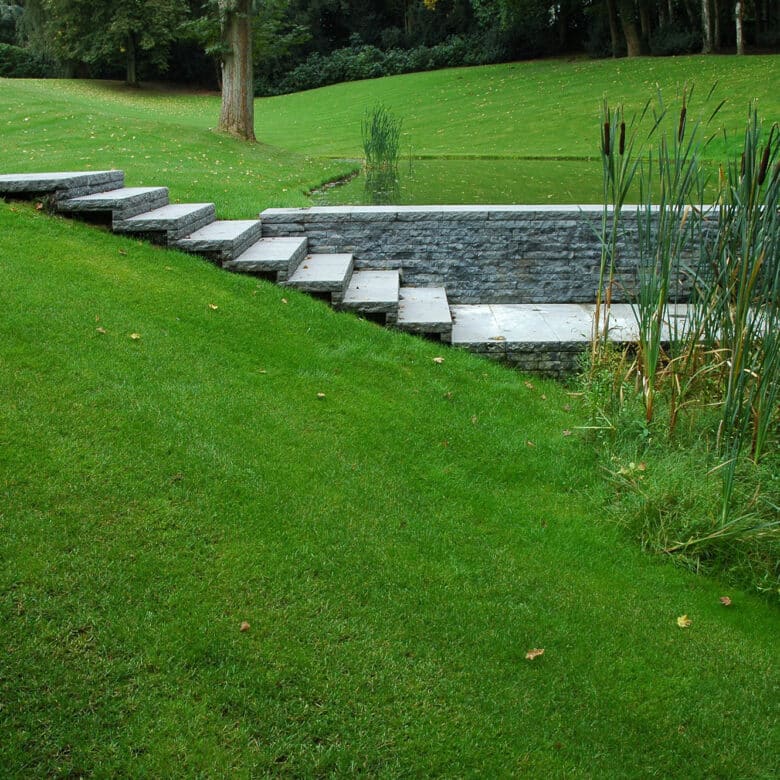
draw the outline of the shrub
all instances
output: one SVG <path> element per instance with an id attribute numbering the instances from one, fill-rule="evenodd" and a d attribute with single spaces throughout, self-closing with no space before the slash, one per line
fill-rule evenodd
<path id="1" fill-rule="evenodd" d="M 673 25 L 661 27 L 651 35 L 649 44 L 651 53 L 657 56 L 664 56 L 688 54 L 700 51 L 702 46 L 702 39 L 699 30 L 687 30 Z"/>
<path id="2" fill-rule="evenodd" d="M 22 48 L 15 45 L 0 43 L 0 77 L 17 78 L 43 78 L 50 75 L 50 69 L 44 61 Z"/>

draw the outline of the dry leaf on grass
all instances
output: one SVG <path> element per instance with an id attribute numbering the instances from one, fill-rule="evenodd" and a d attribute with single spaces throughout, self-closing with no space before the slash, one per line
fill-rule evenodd
<path id="1" fill-rule="evenodd" d="M 444 362 L 444 358 L 440 356 L 438 356 L 433 358 L 433 362 L 438 364 L 442 364 Z"/>
<path id="2" fill-rule="evenodd" d="M 131 339 L 136 341 L 141 339 L 141 335 L 138 333 L 131 333 L 129 337 Z"/>
<path id="3" fill-rule="evenodd" d="M 545 651 L 544 648 L 535 648 L 530 650 L 525 654 L 525 658 L 531 661 L 540 656 L 544 654 Z"/>
<path id="4" fill-rule="evenodd" d="M 126 250 L 122 249 L 119 249 L 118 251 L 119 255 L 125 256 L 128 254 Z"/>
<path id="5" fill-rule="evenodd" d="M 687 628 L 691 626 L 692 622 L 690 618 L 686 615 L 678 616 L 677 621 L 677 625 L 681 628 Z"/>
<path id="6" fill-rule="evenodd" d="M 721 596 L 719 600 L 722 605 L 727 606 L 731 606 L 732 602 L 732 601 L 729 596 Z"/>
<path id="7" fill-rule="evenodd" d="M 562 434 L 564 437 L 568 437 L 572 435 L 572 431 L 567 429 L 562 432 Z"/>
<path id="8" fill-rule="evenodd" d="M 326 396 L 324 393 L 320 392 L 317 393 L 317 398 L 320 400 L 322 400 L 326 398 Z"/>
<path id="9" fill-rule="evenodd" d="M 281 298 L 281 302 L 284 304 L 287 304 L 288 302 L 289 301 L 285 298 Z"/>
<path id="10" fill-rule="evenodd" d="M 218 305 L 210 303 L 208 305 L 209 309 L 213 310 L 217 310 L 219 308 Z"/>
<path id="11" fill-rule="evenodd" d="M 245 632 L 249 630 L 250 629 L 250 625 L 247 621 L 243 621 L 240 625 L 240 630 L 241 632 Z"/>
<path id="12" fill-rule="evenodd" d="M 104 335 L 108 333 L 107 332 L 105 328 L 101 327 L 97 327 L 96 329 L 97 333 Z"/>

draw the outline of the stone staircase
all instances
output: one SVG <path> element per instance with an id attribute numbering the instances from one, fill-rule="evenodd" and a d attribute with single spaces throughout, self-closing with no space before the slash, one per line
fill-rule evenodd
<path id="1" fill-rule="evenodd" d="M 328 296 L 336 307 L 382 320 L 402 330 L 450 339 L 452 321 L 444 288 L 404 288 L 400 271 L 355 270 L 352 253 L 307 253 L 307 237 L 264 237 L 261 220 L 218 220 L 213 203 L 170 204 L 167 187 L 125 187 L 123 171 L 97 171 L 0 175 L 0 196 L 7 198 L 46 199 L 58 212 L 109 223 L 113 232 L 133 234 L 159 244 L 207 257 L 227 270 L 273 278 L 278 283 L 309 293 Z"/>
<path id="2" fill-rule="evenodd" d="M 170 204 L 167 187 L 125 187 L 122 171 L 99 171 L 0 175 L 0 198 L 45 199 L 56 211 L 107 224 L 117 233 L 133 234 L 156 243 L 204 256 L 229 271 L 258 275 L 299 290 L 330 299 L 335 307 L 366 316 L 401 330 L 438 339 L 497 360 L 504 360 L 524 370 L 558 376 L 575 371 L 592 334 L 593 304 L 583 303 L 505 303 L 499 304 L 459 303 L 451 306 L 444 286 L 403 285 L 403 270 L 363 266 L 372 262 L 362 253 L 359 268 L 352 253 L 340 251 L 309 252 L 310 235 L 282 235 L 274 228 L 275 210 L 267 211 L 271 235 L 265 234 L 262 220 L 218 220 L 213 203 Z M 624 304 L 611 307 L 610 335 L 617 342 L 636 341 L 636 328 L 630 306 Z M 380 208 L 370 219 L 381 225 L 386 216 Z"/>

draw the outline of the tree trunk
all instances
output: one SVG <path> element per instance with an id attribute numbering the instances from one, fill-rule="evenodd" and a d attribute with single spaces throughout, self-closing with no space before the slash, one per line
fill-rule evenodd
<path id="1" fill-rule="evenodd" d="M 254 105 L 251 20 L 252 0 L 220 0 L 219 4 L 222 15 L 222 41 L 225 52 L 222 61 L 222 101 L 218 129 L 249 141 L 255 141 L 254 124 Z"/>
<path id="2" fill-rule="evenodd" d="M 135 34 L 129 33 L 126 44 L 126 82 L 129 86 L 138 87 L 139 85 L 137 73 L 137 47 Z"/>
<path id="3" fill-rule="evenodd" d="M 647 52 L 652 31 L 652 23 L 650 9 L 647 3 L 647 0 L 640 0 L 639 5 L 639 13 L 641 34 L 644 47 Z"/>
<path id="4" fill-rule="evenodd" d="M 713 8 L 713 47 L 715 51 L 720 51 L 722 42 L 721 29 L 721 21 L 720 0 L 715 0 Z"/>
<path id="5" fill-rule="evenodd" d="M 741 0 L 737 0 L 735 6 L 736 43 L 737 53 L 739 55 L 744 55 L 743 13 L 743 3 Z"/>
<path id="6" fill-rule="evenodd" d="M 620 52 L 620 34 L 618 24 L 617 10 L 615 0 L 606 0 L 607 11 L 609 23 L 612 52 L 612 57 L 618 57 Z"/>
<path id="7" fill-rule="evenodd" d="M 628 57 L 636 57 L 640 56 L 644 53 L 641 38 L 634 16 L 634 8 L 632 0 L 618 0 L 618 7 L 620 14 L 620 19 L 623 32 L 626 42 Z"/>
<path id="8" fill-rule="evenodd" d="M 701 0 L 702 22 L 702 54 L 710 54 L 713 50 L 713 28 L 710 4 L 710 0 Z"/>

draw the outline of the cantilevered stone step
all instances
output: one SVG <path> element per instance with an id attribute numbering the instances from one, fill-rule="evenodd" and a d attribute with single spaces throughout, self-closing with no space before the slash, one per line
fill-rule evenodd
<path id="1" fill-rule="evenodd" d="M 438 333 L 445 337 L 449 336 L 452 330 L 452 320 L 445 289 L 441 287 L 428 287 L 424 288 L 402 287 L 399 291 L 399 304 L 397 316 L 394 324 L 400 329 L 416 333 Z"/>
<path id="2" fill-rule="evenodd" d="M 118 189 L 72 198 L 57 203 L 57 210 L 67 212 L 112 213 L 114 222 L 125 219 L 168 205 L 168 187 L 126 187 Z"/>
<path id="3" fill-rule="evenodd" d="M 311 254 L 306 257 L 285 284 L 303 291 L 312 292 L 321 292 L 342 293 L 346 290 L 353 268 L 353 256 L 349 254 Z"/>
<path id="4" fill-rule="evenodd" d="M 257 220 L 218 220 L 211 223 L 178 240 L 172 242 L 172 246 L 185 251 L 206 255 L 220 262 L 238 257 L 260 238 L 262 229 L 261 222 Z"/>
<path id="5" fill-rule="evenodd" d="M 385 271 L 365 270 L 360 270 L 353 272 L 343 296 L 333 294 L 334 302 L 338 303 L 342 308 L 373 314 L 382 314 L 393 313 L 398 309 L 399 297 L 400 273 L 396 270 Z"/>
<path id="6" fill-rule="evenodd" d="M 305 257 L 308 243 L 305 237 L 280 237 L 276 238 L 263 238 L 252 245 L 237 258 L 223 262 L 223 268 L 239 272 L 250 273 L 277 273 L 277 281 L 284 282 L 289 278 Z"/>
<path id="7" fill-rule="evenodd" d="M 216 213 L 214 203 L 201 204 L 177 204 L 169 205 L 140 214 L 127 219 L 115 221 L 114 230 L 118 232 L 153 234 L 160 234 L 166 241 L 171 242 L 184 237 L 196 231 L 215 220 Z"/>
<path id="8" fill-rule="evenodd" d="M 120 188 L 124 185 L 124 175 L 123 171 L 63 172 L 12 174 L 0 175 L 0 196 L 19 197 L 51 196 L 58 200 L 72 198 Z"/>

